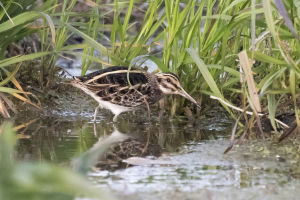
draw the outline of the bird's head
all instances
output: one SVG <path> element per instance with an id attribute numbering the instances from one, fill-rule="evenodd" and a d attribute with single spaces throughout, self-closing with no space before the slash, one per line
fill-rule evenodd
<path id="1" fill-rule="evenodd" d="M 163 94 L 168 95 L 175 94 L 180 95 L 187 99 L 198 106 L 199 108 L 200 106 L 196 101 L 196 100 L 191 97 L 182 87 L 179 80 L 178 76 L 172 73 L 158 73 L 154 75 L 156 75 L 156 79 L 160 90 L 161 90 Z"/>

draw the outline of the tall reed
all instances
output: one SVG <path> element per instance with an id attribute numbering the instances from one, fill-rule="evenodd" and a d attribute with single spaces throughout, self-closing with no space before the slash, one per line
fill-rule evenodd
<path id="1" fill-rule="evenodd" d="M 42 59 L 40 85 L 47 85 L 51 84 L 55 75 L 55 64 L 58 57 L 64 52 L 83 57 L 82 74 L 84 74 L 93 62 L 99 63 L 99 68 L 105 65 L 124 65 L 131 66 L 135 65 L 135 59 L 140 56 L 153 61 L 161 71 L 170 71 L 179 75 L 186 90 L 205 104 L 209 103 L 209 95 L 217 98 L 233 118 L 237 118 L 234 105 L 244 110 L 253 110 L 256 115 L 260 112 L 264 112 L 269 117 L 274 128 L 276 128 L 275 118 L 280 100 L 288 100 L 291 95 L 296 118 L 299 126 L 299 78 L 300 74 L 299 63 L 299 4 L 292 0 L 285 1 L 279 0 L 251 1 L 241 0 L 227 1 L 223 0 L 205 1 L 155 0 L 146 2 L 134 0 L 122 1 L 115 0 L 112 4 L 104 4 L 100 0 L 89 4 L 90 9 L 86 14 L 73 12 L 77 0 L 63 1 L 61 5 L 55 0 L 47 1 L 43 16 L 45 28 L 40 30 L 42 52 L 38 53 L 0 61 L 0 67 L 10 65 L 20 61 L 45 56 L 51 51 L 51 55 Z M 78 45 L 67 45 L 66 41 L 73 34 L 79 35 L 86 42 Z M 180 110 L 185 101 L 176 99 L 172 101 L 172 111 Z M 134 15 L 142 4 L 145 8 L 143 20 L 134 19 Z M 3 32 L 10 29 L 13 25 L 8 21 L 1 24 Z M 84 16 L 88 23 L 75 23 L 71 19 Z M 27 23 L 40 17 L 41 13 L 29 12 L 31 19 Z M 108 35 L 109 45 L 99 42 Z M 21 25 L 17 15 L 13 20 Z M 73 51 L 80 48 L 84 49 L 82 53 Z M 113 16 L 113 20 L 104 20 Z M 245 70 L 251 71 L 247 76 Z M 96 50 L 100 55 L 94 55 Z M 48 35 L 52 35 L 50 41 Z"/>

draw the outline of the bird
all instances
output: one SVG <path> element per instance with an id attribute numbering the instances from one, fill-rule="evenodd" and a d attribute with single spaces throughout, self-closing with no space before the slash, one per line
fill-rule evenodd
<path id="1" fill-rule="evenodd" d="M 171 72 L 163 73 L 149 73 L 145 71 L 134 68 L 130 68 L 121 66 L 112 66 L 88 74 L 83 76 L 73 76 L 73 79 L 70 84 L 80 89 L 95 99 L 100 104 L 95 108 L 94 119 L 95 123 L 99 107 L 100 108 L 104 108 L 109 110 L 114 114 L 113 121 L 116 122 L 118 115 L 124 112 L 135 110 L 139 109 L 146 105 L 149 109 L 149 106 L 157 102 L 166 95 L 180 95 L 187 99 L 199 107 L 200 107 L 196 100 L 189 95 L 183 88 L 180 83 L 178 76 Z"/>

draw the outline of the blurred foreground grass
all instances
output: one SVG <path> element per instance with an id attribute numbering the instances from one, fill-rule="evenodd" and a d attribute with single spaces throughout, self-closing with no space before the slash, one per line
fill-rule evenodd
<path id="1" fill-rule="evenodd" d="M 62 200 L 73 199 L 76 197 L 89 197 L 93 199 L 114 199 L 110 196 L 109 196 L 93 186 L 82 176 L 65 167 L 60 167 L 54 164 L 33 162 L 24 162 L 16 161 L 15 157 L 16 134 L 13 130 L 12 123 L 4 123 L 0 129 L 0 199 L 3 200 L 41 200 L 41 199 L 45 200 L 49 199 Z"/>

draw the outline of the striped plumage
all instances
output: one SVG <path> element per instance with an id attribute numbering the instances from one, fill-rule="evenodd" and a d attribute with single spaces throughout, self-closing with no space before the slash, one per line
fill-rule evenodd
<path id="1" fill-rule="evenodd" d="M 128 68 L 115 66 L 104 69 L 82 76 L 74 77 L 74 80 L 71 82 L 73 86 L 79 88 L 94 98 L 99 104 L 95 111 L 94 120 L 96 119 L 98 108 L 105 108 L 110 110 L 115 114 L 114 121 L 120 113 L 137 109 L 145 105 L 154 104 L 166 94 L 178 94 L 183 96 L 198 105 L 196 101 L 186 93 L 180 85 L 178 77 L 171 73 L 162 73 L 152 74 L 136 69 L 131 69 L 128 73 Z"/>

